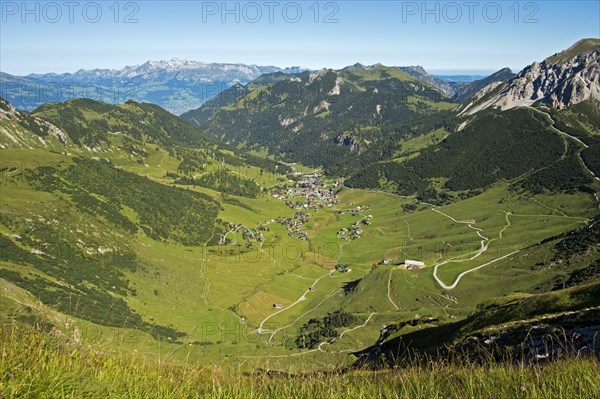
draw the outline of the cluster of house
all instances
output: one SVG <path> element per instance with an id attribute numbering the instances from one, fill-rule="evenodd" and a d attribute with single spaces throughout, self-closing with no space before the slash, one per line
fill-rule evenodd
<path id="1" fill-rule="evenodd" d="M 363 233 L 362 225 L 370 225 L 373 217 L 372 215 L 368 215 L 361 220 L 354 223 L 348 228 L 344 228 L 340 229 L 337 233 L 337 237 L 345 241 L 349 241 L 357 239 L 361 237 Z"/>
<path id="2" fill-rule="evenodd" d="M 240 232 L 248 247 L 254 241 L 264 241 L 263 231 L 269 231 L 268 225 L 272 223 L 278 223 L 284 226 L 288 231 L 288 236 L 304 240 L 309 238 L 307 233 L 302 231 L 302 227 L 308 220 L 311 215 L 308 210 L 316 211 L 323 207 L 330 207 L 339 203 L 335 196 L 334 189 L 341 183 L 337 180 L 331 188 L 326 188 L 323 178 L 319 173 L 308 174 L 300 175 L 300 179 L 291 187 L 284 185 L 280 185 L 272 191 L 272 196 L 278 200 L 285 201 L 286 205 L 298 211 L 291 217 L 280 217 L 276 219 L 267 220 L 263 223 L 259 223 L 256 229 L 251 230 L 244 226 L 231 223 L 225 223 L 226 227 L 220 236 L 219 240 L 219 244 L 223 245 L 227 244 L 236 245 L 237 243 L 234 238 L 228 238 L 228 234 L 234 232 Z"/>
<path id="3" fill-rule="evenodd" d="M 336 264 L 335 269 L 337 271 L 342 273 L 346 273 L 351 272 L 352 269 L 351 269 L 349 264 Z"/>
<path id="4" fill-rule="evenodd" d="M 293 217 L 280 217 L 276 219 L 276 222 L 281 224 L 283 226 L 288 230 L 288 236 L 299 239 L 304 240 L 308 240 L 308 234 L 301 229 L 303 225 L 307 222 L 309 217 L 310 217 L 310 213 L 303 211 L 297 211 Z"/>
<path id="5" fill-rule="evenodd" d="M 373 218 L 373 216 L 369 214 L 370 215 L 368 215 L 362 219 L 361 219 L 360 223 L 362 223 L 364 225 L 370 225 Z"/>
<path id="6" fill-rule="evenodd" d="M 362 228 L 356 223 L 352 225 L 351 224 L 350 228 L 345 228 L 345 227 L 341 229 L 337 232 L 337 238 L 339 238 L 345 241 L 351 241 L 360 238 L 363 232 Z"/>
<path id="7" fill-rule="evenodd" d="M 281 185 L 272 191 L 272 196 L 277 199 L 285 202 L 286 205 L 297 211 L 293 217 L 280 217 L 274 221 L 281 224 L 288 230 L 288 236 L 304 240 L 308 239 L 308 234 L 301 229 L 311 215 L 308 211 L 311 210 L 316 211 L 323 207 L 330 207 L 340 202 L 336 198 L 334 190 L 340 183 L 336 181 L 331 188 L 327 189 L 321 175 L 317 173 L 304 175 L 291 187 Z"/>
<path id="8" fill-rule="evenodd" d="M 311 209 L 315 211 L 322 207 L 329 206 L 329 207 L 339 203 L 334 193 L 334 189 L 340 182 L 335 182 L 332 188 L 326 189 L 322 176 L 318 174 L 303 175 L 302 179 L 297 181 L 294 187 L 280 186 L 272 191 L 273 197 L 279 200 L 285 201 L 286 205 L 296 210 L 305 209 Z"/>

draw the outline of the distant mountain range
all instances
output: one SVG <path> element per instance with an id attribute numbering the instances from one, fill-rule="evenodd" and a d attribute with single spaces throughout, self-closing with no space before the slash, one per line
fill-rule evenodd
<path id="1" fill-rule="evenodd" d="M 193 111 L 182 114 L 183 118 L 216 139 L 247 150 L 266 151 L 279 159 L 322 168 L 329 174 L 352 177 L 345 182 L 352 187 L 386 189 L 405 196 L 418 193 L 429 202 L 439 201 L 429 178 L 447 179 L 444 188 L 457 191 L 481 189 L 499 178 L 512 178 L 545 162 L 532 154 L 530 148 L 536 147 L 546 157 L 561 156 L 562 146 L 548 127 L 548 122 L 531 110 L 517 109 L 507 113 L 500 111 L 520 106 L 534 105 L 559 110 L 581 103 L 569 113 L 551 115 L 561 123 L 561 128 L 585 139 L 590 146 L 581 152 L 588 168 L 593 169 L 598 150 L 593 126 L 597 120 L 600 92 L 599 39 L 587 39 L 579 42 L 569 49 L 524 69 L 516 75 L 507 67 L 484 79 L 468 82 L 445 82 L 431 75 L 420 66 L 400 67 L 355 64 L 340 70 L 324 69 L 313 73 L 265 75 L 248 85 L 238 85 Z M 567 178 L 552 170 L 541 185 L 573 189 L 588 183 L 589 174 L 577 164 L 578 153 L 574 152 L 560 161 L 572 163 L 563 168 L 578 174 Z M 517 154 L 520 160 L 513 165 L 507 160 Z M 461 159 L 472 160 L 467 165 Z"/>
<path id="2" fill-rule="evenodd" d="M 433 76 L 437 78 L 438 79 L 448 82 L 465 82 L 467 83 L 483 79 L 487 77 L 487 75 L 440 75 L 434 74 Z"/>
<path id="3" fill-rule="evenodd" d="M 245 85 L 264 75 L 277 73 L 281 76 L 306 72 L 306 68 L 296 67 L 281 68 L 273 66 L 197 62 L 175 58 L 167 61 L 148 61 L 142 65 L 128 66 L 118 70 L 108 69 L 79 70 L 73 73 L 62 73 L 30 74 L 22 77 L 0 72 L 0 95 L 20 110 L 31 111 L 46 103 L 66 101 L 77 98 L 88 98 L 112 104 L 124 103 L 129 100 L 152 103 L 160 106 L 177 115 L 197 108 L 223 91 L 235 85 Z M 485 77 L 459 76 L 454 79 L 440 79 L 430 74 L 422 66 L 406 66 L 398 69 L 438 89 L 448 97 L 456 100 L 465 98 L 464 93 L 476 93 L 472 88 Z M 378 67 L 379 64 L 368 66 L 358 63 L 343 69 L 343 71 L 368 70 Z M 510 78 L 502 76 L 503 81 Z"/>
<path id="4" fill-rule="evenodd" d="M 108 69 L 79 70 L 73 73 L 52 73 L 17 76 L 0 72 L 0 95 L 20 110 L 31 111 L 46 103 L 61 102 L 76 98 L 88 98 L 111 104 L 123 103 L 129 100 L 152 103 L 178 115 L 197 109 L 220 93 L 232 94 L 230 88 L 247 90 L 268 83 L 273 79 L 285 80 L 288 75 L 296 75 L 312 71 L 299 67 L 282 68 L 273 66 L 198 62 L 174 58 L 167 61 L 148 61 L 142 65 L 128 66 L 118 70 Z M 599 95 L 600 67 L 599 39 L 583 39 L 567 50 L 548 58 L 541 63 L 534 63 L 515 76 L 509 68 L 504 68 L 487 77 L 463 75 L 432 75 L 421 66 L 398 66 L 392 67 L 436 89 L 449 101 L 460 102 L 476 97 L 460 107 L 461 114 L 472 114 L 480 110 L 491 107 L 507 109 L 520 105 L 529 105 L 542 100 L 557 108 L 562 108 Z M 377 64 L 368 66 L 357 63 L 338 71 L 342 73 L 374 70 L 384 66 Z M 237 100 L 235 94 L 231 99 Z M 223 102 L 222 94 L 219 103 Z"/>
<path id="5" fill-rule="evenodd" d="M 106 69 L 80 70 L 74 73 L 62 73 L 32 74 L 25 76 L 16 76 L 0 72 L 0 96 L 11 102 L 18 109 L 30 111 L 45 103 L 65 101 L 76 98 L 89 98 L 109 103 L 123 103 L 129 100 L 154 103 L 176 114 L 180 114 L 191 109 L 196 108 L 222 91 L 237 83 L 245 84 L 266 73 L 280 72 L 285 73 L 298 73 L 306 69 L 298 67 L 282 68 L 271 66 L 263 66 L 239 64 L 211 63 L 183 60 L 175 58 L 168 61 L 149 61 L 141 65 L 125 67 L 119 70 Z"/>
<path id="6" fill-rule="evenodd" d="M 483 87 L 493 82 L 503 82 L 508 80 L 515 76 L 509 68 L 504 68 L 487 77 L 476 77 L 462 76 L 455 80 L 449 79 L 443 79 L 430 74 L 422 66 L 412 66 L 410 67 L 397 67 L 401 70 L 420 80 L 430 84 L 440 90 L 447 96 L 454 101 L 461 102 L 477 93 Z"/>

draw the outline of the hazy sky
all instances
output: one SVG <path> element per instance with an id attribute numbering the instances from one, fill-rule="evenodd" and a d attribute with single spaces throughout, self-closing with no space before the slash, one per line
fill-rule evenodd
<path id="1" fill-rule="evenodd" d="M 486 73 L 508 66 L 514 70 L 566 48 L 582 37 L 600 37 L 600 7 L 598 1 L 359 1 L 242 1 L 238 2 L 206 1 L 49 1 L 29 2 L 0 0 L 0 71 L 21 75 L 45 72 L 71 72 L 83 68 L 120 68 L 153 60 L 177 58 L 211 62 L 224 62 L 266 65 L 340 68 L 358 62 L 365 64 L 382 63 L 386 65 L 420 65 L 436 73 Z"/>

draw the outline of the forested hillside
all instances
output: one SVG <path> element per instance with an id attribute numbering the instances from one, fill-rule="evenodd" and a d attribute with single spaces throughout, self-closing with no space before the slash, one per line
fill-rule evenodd
<path id="1" fill-rule="evenodd" d="M 291 76 L 279 75 L 275 78 L 266 76 L 250 84 L 246 90 L 224 93 L 223 106 L 216 108 L 216 99 L 197 110 L 186 113 L 183 117 L 210 135 L 227 143 L 257 150 L 265 149 L 284 160 L 303 163 L 312 166 L 322 166 L 332 174 L 345 175 L 375 161 L 389 157 L 395 149 L 397 140 L 408 134 L 423 133 L 429 130 L 452 123 L 452 109 L 456 106 L 437 89 L 395 68 L 379 66 L 373 69 L 322 70 L 313 74 L 305 73 Z"/>
<path id="2" fill-rule="evenodd" d="M 441 142 L 421 150 L 418 156 L 407 160 L 393 160 L 372 165 L 345 181 L 349 187 L 364 188 L 374 188 L 391 187 L 394 192 L 403 195 L 418 195 L 425 200 L 431 201 L 440 196 L 447 198 L 448 193 L 482 189 L 502 179 L 514 179 L 522 175 L 525 179 L 518 184 L 534 193 L 545 189 L 566 191 L 582 189 L 593 180 L 579 162 L 576 143 L 570 142 L 551 129 L 551 124 L 535 111 L 524 109 L 515 109 L 508 111 L 489 111 L 480 113 L 461 130 L 451 134 Z M 438 195 L 433 179 L 443 178 L 443 185 Z M 594 148 L 586 150 L 591 157 Z"/>

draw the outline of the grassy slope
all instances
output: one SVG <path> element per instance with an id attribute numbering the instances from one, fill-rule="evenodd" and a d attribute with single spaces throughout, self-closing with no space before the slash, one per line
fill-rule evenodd
<path id="1" fill-rule="evenodd" d="M 545 61 L 550 64 L 559 64 L 567 62 L 577 55 L 589 52 L 600 49 L 600 39 L 592 38 L 584 39 L 579 41 L 569 48 L 546 59 Z"/>
<path id="2" fill-rule="evenodd" d="M 4 329 L 2 339 L 3 350 L 0 365 L 0 390 L 4 397 L 107 398 L 127 397 L 132 398 L 164 397 L 175 398 L 230 398 L 329 397 L 333 398 L 366 397 L 402 398 L 409 397 L 509 397 L 552 398 L 556 397 L 587 398 L 596 393 L 599 363 L 595 358 L 566 359 L 543 366 L 529 367 L 517 367 L 506 365 L 479 366 L 472 364 L 434 363 L 421 367 L 417 366 L 375 373 L 361 371 L 308 374 L 298 377 L 279 376 L 260 371 L 249 375 L 217 365 L 191 363 L 183 367 L 174 367 L 160 363 L 148 364 L 130 356 L 108 357 L 97 353 L 72 341 L 65 342 L 65 338 L 41 334 L 27 327 L 20 326 Z"/>
<path id="3" fill-rule="evenodd" d="M 264 356 L 252 361 L 290 368 L 301 356 L 307 363 L 302 367 L 325 368 L 345 361 L 345 351 L 361 349 L 375 341 L 381 325 L 418 316 L 464 317 L 479 303 L 493 296 L 502 296 L 517 290 L 527 290 L 561 272 L 553 269 L 540 272 L 531 268 L 533 263 L 544 259 L 545 251 L 526 256 L 519 255 L 467 275 L 453 291 L 445 292 L 433 281 L 431 268 L 412 272 L 380 266 L 371 272 L 372 265 L 384 258 L 399 260 L 410 258 L 422 259 L 429 265 L 444 259 L 471 254 L 478 248 L 480 239 L 474 230 L 431 210 L 430 206 L 420 204 L 413 213 L 405 213 L 401 206 L 415 200 L 364 190 L 343 189 L 338 207 L 320 210 L 305 227 L 312 238 L 310 243 L 292 239 L 280 225 L 273 224 L 261 251 L 256 242 L 248 250 L 237 247 L 188 247 L 172 242 L 160 242 L 139 234 L 132 242 L 143 268 L 125 272 L 127 278 L 137 289 L 138 295 L 126 298 L 128 305 L 149 321 L 172 326 L 188 334 L 183 340 L 188 346 L 161 342 L 161 348 L 169 352 L 169 360 L 178 363 L 188 358 L 222 359 L 224 355 L 237 355 L 239 361 L 249 360 L 245 356 Z M 482 194 L 439 209 L 458 220 L 476 219 L 475 227 L 483 229 L 483 235 L 495 240 L 480 257 L 470 262 L 450 263 L 440 267 L 438 275 L 448 284 L 460 273 L 516 249 L 522 249 L 552 235 L 580 226 L 598 210 L 592 195 L 582 193 L 529 196 L 515 193 L 506 183 L 498 183 Z M 285 348 L 295 337 L 295 331 L 308 320 L 341 308 L 356 313 L 361 322 L 350 327 L 344 337 L 316 352 L 302 354 Z M 220 193 L 204 188 L 189 187 L 222 203 L 218 218 L 250 227 L 279 216 L 291 216 L 294 212 L 272 197 L 263 195 L 256 199 L 237 197 L 226 201 Z M 98 342 L 108 348 L 130 354 L 137 350 L 155 360 L 159 357 L 158 344 L 143 331 L 94 326 L 80 319 L 74 319 L 86 342 Z M 176 171 L 180 161 L 152 144 L 137 142 L 148 153 L 140 164 L 123 150 L 100 153 L 126 169 L 168 185 L 173 181 L 165 177 L 166 171 Z M 63 200 L 22 185 L 9 185 L 3 180 L 3 203 L 18 213 L 45 216 L 43 207 L 31 204 Z M 3 150 L 3 160 L 28 167 L 70 161 L 70 157 L 39 150 Z M 362 218 L 346 212 L 342 215 L 337 212 L 358 205 L 368 205 L 374 218 L 361 239 L 345 243 L 336 237 L 336 231 Z M 296 302 L 318 277 L 317 291 L 308 293 L 302 301 L 269 319 L 265 329 L 280 329 L 269 343 L 270 334 L 256 335 L 256 327 L 268 316 L 274 313 L 273 303 L 280 302 L 286 307 Z M 266 173 L 261 176 L 257 167 L 233 169 L 267 187 L 277 183 L 277 176 Z M 345 274 L 329 272 L 337 262 L 351 264 L 352 272 Z M 346 284 L 362 278 L 356 290 L 346 294 L 340 289 Z M 3 263 L 2 267 L 35 272 L 32 268 Z M 94 222 L 87 217 L 74 222 L 76 226 Z M 110 234 L 110 226 L 101 224 L 98 232 Z M 507 227 L 505 212 L 511 211 L 511 225 Z M 135 219 L 135 214 L 124 208 L 126 216 Z M 113 335 L 122 333 L 125 339 L 114 340 Z M 5 299 L 11 303 L 14 294 L 9 293 Z M 207 169 L 219 167 L 213 161 Z M 427 143 L 414 142 L 416 148 Z"/>
<path id="4" fill-rule="evenodd" d="M 376 312 L 365 326 L 347 333 L 342 340 L 324 348 L 328 352 L 306 354 L 328 364 L 339 362 L 338 350 L 358 349 L 372 343 L 377 336 L 379 325 L 422 315 L 441 317 L 466 315 L 478 303 L 492 296 L 500 296 L 518 289 L 527 289 L 552 275 L 553 271 L 543 274 L 529 271 L 527 260 L 501 263 L 468 275 L 451 294 L 458 303 L 448 300 L 432 278 L 430 268 L 413 272 L 386 269 L 383 265 L 370 274 L 371 265 L 386 257 L 399 260 L 410 258 L 424 259 L 429 265 L 442 255 L 446 258 L 471 253 L 480 240 L 474 231 L 423 206 L 411 214 L 404 214 L 400 205 L 414 201 L 382 193 L 347 189 L 341 192 L 338 208 L 320 210 L 306 227 L 314 238 L 310 244 L 287 237 L 287 232 L 279 225 L 271 225 L 262 253 L 256 243 L 251 249 L 187 247 L 154 241 L 140 236 L 136 245 L 138 256 L 143 260 L 144 270 L 126 274 L 138 291 L 138 295 L 128 299 L 129 306 L 158 322 L 174 326 L 188 334 L 184 341 L 210 344 L 191 347 L 192 356 L 207 356 L 217 359 L 226 354 L 290 355 L 282 344 L 295 337 L 295 330 L 309 319 L 342 307 L 359 315 L 363 323 L 372 312 Z M 505 230 L 504 238 L 490 244 L 490 250 L 479 259 L 463 264 L 449 264 L 440 268 L 440 277 L 449 284 L 460 272 L 488 261 L 510 250 L 533 244 L 548 236 L 579 226 L 595 211 L 592 197 L 584 194 L 535 197 L 541 204 L 525 196 L 512 196 L 509 203 L 506 187 L 501 185 L 483 194 L 439 209 L 457 219 L 477 219 L 476 227 L 483 228 L 485 236 L 495 238 L 506 224 L 504 211 L 513 211 L 512 225 Z M 222 203 L 221 219 L 250 226 L 283 215 L 290 215 L 294 212 L 270 196 L 256 199 L 237 198 L 244 207 Z M 348 214 L 339 215 L 336 209 L 348 209 L 350 203 L 372 207 L 367 213 L 373 215 L 373 223 L 365 228 L 364 238 L 345 243 L 336 238 L 336 231 L 362 218 Z M 264 318 L 274 312 L 272 303 L 281 302 L 286 306 L 296 301 L 316 279 L 325 275 L 317 284 L 318 290 L 307 295 L 304 301 L 270 319 L 267 323 L 276 328 L 288 326 L 273 337 L 273 346 L 267 346 L 269 335 L 257 338 L 255 329 Z M 327 275 L 336 262 L 351 264 L 352 273 Z M 358 291 L 345 295 L 339 290 L 343 285 L 363 277 Z M 129 353 L 146 340 L 136 332 L 136 342 L 121 347 Z M 154 175 L 159 179 L 163 161 L 157 160 L 148 164 L 157 171 Z M 291 358 L 262 359 L 284 365 L 296 360 Z M 174 345 L 174 359 L 183 359 L 186 352 Z M 236 333 L 228 335 L 217 329 L 225 325 Z M 219 200 L 220 194 L 197 188 Z M 531 226 L 546 226 L 533 235 Z M 548 208 L 556 208 L 566 217 Z"/>

